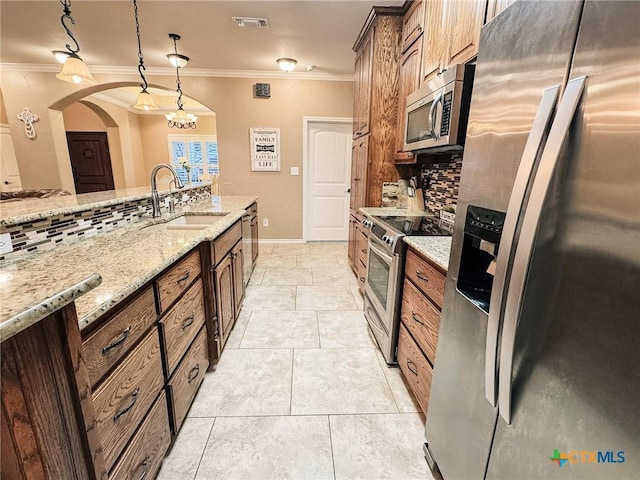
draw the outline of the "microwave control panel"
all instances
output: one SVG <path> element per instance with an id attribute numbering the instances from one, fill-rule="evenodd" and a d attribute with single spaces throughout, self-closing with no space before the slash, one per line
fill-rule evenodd
<path id="1" fill-rule="evenodd" d="M 443 99 L 442 106 L 443 107 L 442 114 L 442 119 L 441 123 L 440 136 L 447 136 L 449 133 L 452 102 L 453 92 L 448 92 L 450 93 L 445 94 Z"/>

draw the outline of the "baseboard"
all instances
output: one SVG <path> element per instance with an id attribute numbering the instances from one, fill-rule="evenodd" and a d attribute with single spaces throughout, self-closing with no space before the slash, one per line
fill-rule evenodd
<path id="1" fill-rule="evenodd" d="M 272 244 L 276 243 L 297 244 L 301 244 L 308 243 L 303 239 L 266 239 L 260 238 L 259 240 L 259 244 Z"/>

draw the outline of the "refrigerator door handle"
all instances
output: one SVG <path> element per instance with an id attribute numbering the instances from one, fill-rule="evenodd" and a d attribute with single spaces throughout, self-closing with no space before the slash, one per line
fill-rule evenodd
<path id="1" fill-rule="evenodd" d="M 537 170 L 524 216 L 522 227 L 513 262 L 506 301 L 500 351 L 499 390 L 498 406 L 500 414 L 507 424 L 511 423 L 512 376 L 514 351 L 517 327 L 524 297 L 526 284 L 540 217 L 546 195 L 552 180 L 555 169 L 583 92 L 586 79 L 584 76 L 569 81 L 564 92 Z"/>
<path id="2" fill-rule="evenodd" d="M 486 341 L 485 358 L 485 397 L 494 408 L 497 402 L 497 365 L 498 345 L 506 280 L 506 273 L 508 269 L 518 221 L 526 193 L 535 164 L 545 145 L 545 136 L 549 130 L 553 113 L 556 105 L 561 85 L 557 85 L 544 91 L 523 152 L 510 198 L 496 261 L 496 269 L 492 286 Z"/>

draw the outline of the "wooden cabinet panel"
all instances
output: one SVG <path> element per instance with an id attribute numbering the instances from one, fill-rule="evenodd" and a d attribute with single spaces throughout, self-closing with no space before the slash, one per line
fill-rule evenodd
<path id="1" fill-rule="evenodd" d="M 357 258 L 356 251 L 357 253 L 358 230 L 359 221 L 352 215 L 350 215 L 349 220 L 349 229 L 348 252 L 348 259 L 351 266 L 355 273 L 355 263 Z"/>
<path id="2" fill-rule="evenodd" d="M 481 28 L 484 22 L 485 14 L 487 6 L 487 0 L 466 0 L 460 1 L 448 2 L 450 27 L 450 43 L 446 65 L 447 66 L 460 63 L 465 63 L 477 55 Z"/>
<path id="3" fill-rule="evenodd" d="M 171 433 L 169 427 L 169 420 L 166 397 L 163 393 L 158 398 L 145 420 L 109 476 L 109 480 L 137 480 L 146 478 L 153 479 L 156 475 L 171 441 Z"/>
<path id="4" fill-rule="evenodd" d="M 168 378 L 172 373 L 195 336 L 205 321 L 205 317 L 202 280 L 199 279 L 159 322 L 160 331 L 167 370 L 166 377 Z"/>
<path id="5" fill-rule="evenodd" d="M 201 270 L 201 262 L 199 250 L 196 250 L 190 254 L 171 268 L 157 280 L 158 300 L 160 308 L 160 313 L 164 312 L 179 296 L 183 294 L 192 283 L 198 276 Z"/>
<path id="6" fill-rule="evenodd" d="M 108 471 L 127 443 L 154 401 L 163 386 L 163 375 L 158 332 L 154 329 L 147 336 L 101 385 L 94 393 L 93 397 L 96 414 L 96 426 L 102 439 L 103 451 Z"/>
<path id="7" fill-rule="evenodd" d="M 214 281 L 216 293 L 216 297 L 221 348 L 225 344 L 234 322 L 235 316 L 235 312 L 233 272 L 232 260 L 230 255 L 227 255 L 216 267 L 214 271 Z"/>
<path id="8" fill-rule="evenodd" d="M 366 267 L 367 262 L 368 248 L 368 240 L 367 231 L 363 227 L 359 229 L 357 240 L 358 238 L 357 247 L 357 257 L 360 262 Z"/>
<path id="9" fill-rule="evenodd" d="M 370 33 L 363 41 L 356 57 L 354 84 L 354 138 L 367 134 L 369 131 L 369 125 L 371 98 L 372 80 L 372 63 L 373 49 L 372 34 Z"/>
<path id="10" fill-rule="evenodd" d="M 116 314 L 108 318 L 100 328 L 83 341 L 83 350 L 92 386 L 96 385 L 101 379 L 138 341 L 156 320 L 157 316 L 156 312 L 155 299 L 152 287 L 148 286 L 144 291 L 137 296 Z"/>
<path id="11" fill-rule="evenodd" d="M 443 0 L 427 0 L 425 7 L 425 32 L 423 40 L 422 76 L 423 84 L 440 72 L 443 66 L 447 53 L 449 38 L 449 24 L 447 14 L 447 9 L 450 2 Z"/>
<path id="12" fill-rule="evenodd" d="M 172 424 L 176 435 L 185 418 L 194 397 L 204 377 L 204 375 L 208 367 L 207 334 L 206 328 L 202 328 L 188 352 L 183 359 L 169 383 L 169 392 L 172 408 Z"/>
<path id="13" fill-rule="evenodd" d="M 424 21 L 424 4 L 423 0 L 414 0 L 411 4 L 404 16 L 403 20 L 402 37 L 402 52 L 405 52 L 416 40 L 423 33 Z"/>
<path id="14" fill-rule="evenodd" d="M 411 250 L 407 251 L 405 270 L 405 276 L 411 280 L 431 301 L 441 309 L 443 301 L 445 281 L 446 281 L 445 275 L 438 270 L 427 261 L 420 257 Z"/>
<path id="15" fill-rule="evenodd" d="M 436 351 L 440 319 L 440 313 L 434 305 L 422 295 L 416 287 L 409 281 L 405 279 L 404 283 L 401 313 L 401 319 L 404 324 L 411 334 L 415 341 L 433 365 L 435 360 Z"/>
<path id="16" fill-rule="evenodd" d="M 214 241 L 213 248 L 213 264 L 216 265 L 222 261 L 227 254 L 242 237 L 242 230 L 241 221 L 238 221 L 221 236 Z"/>
<path id="17" fill-rule="evenodd" d="M 367 206 L 367 169 L 368 157 L 369 135 L 354 140 L 352 148 L 352 173 L 351 186 L 350 209 L 353 214 L 357 213 L 360 207 Z M 381 184 L 378 186 L 381 188 Z"/>
<path id="18" fill-rule="evenodd" d="M 398 347 L 398 364 L 404 376 L 407 380 L 420 406 L 425 414 L 427 413 L 432 377 L 433 373 L 432 368 L 410 335 L 402 322 L 400 324 Z"/>
<path id="19" fill-rule="evenodd" d="M 415 41 L 403 54 L 400 65 L 400 72 L 399 95 L 398 116 L 396 132 L 396 152 L 395 159 L 396 163 L 414 163 L 416 158 L 409 152 L 404 152 L 404 143 L 406 123 L 406 102 L 407 96 L 419 88 L 420 84 L 420 71 L 422 59 L 423 37 L 419 36 Z"/>
<path id="20" fill-rule="evenodd" d="M 243 267 L 242 242 L 238 242 L 233 248 L 231 252 L 233 274 L 234 290 L 234 307 L 235 317 L 239 314 L 244 297 L 244 288 Z"/>
<path id="21" fill-rule="evenodd" d="M 259 254 L 259 239 L 258 235 L 259 231 L 258 224 L 258 218 L 254 217 L 251 221 L 252 243 L 252 262 L 254 267 Z"/>

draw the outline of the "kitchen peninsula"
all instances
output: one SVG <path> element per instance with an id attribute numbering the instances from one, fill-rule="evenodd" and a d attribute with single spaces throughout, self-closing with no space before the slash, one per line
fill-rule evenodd
<path id="1" fill-rule="evenodd" d="M 118 191 L 3 204 L 2 233 L 11 232 L 15 243 L 38 240 L 43 251 L 7 253 L 0 266 L 0 337 L 2 341 L 2 470 L 12 478 L 123 478 L 133 474 L 154 476 L 170 443 L 175 437 L 207 368 L 214 363 L 236 318 L 244 293 L 241 217 L 257 212 L 256 196 L 208 196 L 208 187 L 200 185 L 186 192 L 190 198 L 179 204 L 175 213 L 152 219 L 147 216 L 150 192 L 141 190 Z M 27 232 L 37 222 L 49 223 L 28 234 L 16 233 L 16 227 Z M 74 227 L 59 236 L 55 234 L 66 225 Z M 66 237 L 58 244 L 44 240 Z"/>

